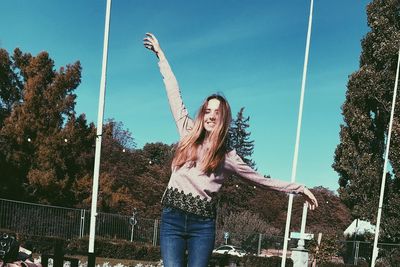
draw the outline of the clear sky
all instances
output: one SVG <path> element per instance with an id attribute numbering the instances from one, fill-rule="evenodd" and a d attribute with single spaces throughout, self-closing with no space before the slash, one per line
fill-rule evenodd
<path id="1" fill-rule="evenodd" d="M 251 139 L 256 142 L 253 157 L 260 173 L 284 180 L 290 180 L 294 150 L 310 1 L 235 0 L 171 1 L 156 0 L 152 1 L 113 0 L 111 13 L 105 118 L 114 118 L 132 132 L 139 149 L 146 143 L 159 141 L 169 144 L 176 142 L 178 135 L 170 112 L 156 58 L 142 46 L 142 40 L 146 32 L 153 32 L 158 38 L 179 81 L 184 101 L 192 117 L 206 96 L 215 92 L 222 92 L 230 102 L 234 117 L 241 107 L 245 107 L 245 115 L 250 116 Z M 344 101 L 348 76 L 358 69 L 361 46 L 360 41 L 368 31 L 366 13 L 367 0 L 315 0 L 314 5 L 314 15 L 296 181 L 310 187 L 323 186 L 335 191 L 338 187 L 338 177 L 331 167 L 334 157 L 334 151 L 339 141 L 339 129 L 343 120 L 340 108 Z M 0 17 L 0 46 L 11 53 L 15 47 L 35 55 L 41 51 L 48 51 L 57 68 L 79 60 L 82 65 L 82 82 L 75 92 L 78 96 L 76 108 L 77 113 L 85 113 L 89 122 L 97 122 L 97 115 L 101 70 L 106 0 L 0 0 L 2 13 Z"/>

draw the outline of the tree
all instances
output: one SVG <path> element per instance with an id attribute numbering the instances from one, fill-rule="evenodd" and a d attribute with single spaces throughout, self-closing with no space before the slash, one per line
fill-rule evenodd
<path id="1" fill-rule="evenodd" d="M 222 244 L 224 240 L 223 232 L 229 232 L 230 235 L 229 239 L 229 243 L 234 245 L 241 246 L 248 251 L 253 250 L 255 253 L 254 249 L 257 245 L 259 237 L 259 234 L 276 235 L 279 231 L 279 230 L 266 223 L 259 215 L 248 210 L 238 212 L 233 212 L 224 216 L 221 221 L 223 222 L 216 227 L 221 230 L 216 233 L 216 243 Z"/>
<path id="2" fill-rule="evenodd" d="M 3 197 L 22 200 L 33 200 L 43 203 L 56 204 L 75 203 L 71 191 L 72 186 L 77 177 L 85 174 L 88 159 L 82 161 L 81 155 L 88 155 L 92 153 L 94 126 L 87 126 L 84 116 L 75 117 L 74 109 L 76 96 L 73 91 L 79 86 L 81 75 L 81 67 L 79 62 L 62 67 L 58 71 L 54 70 L 54 62 L 49 56 L 47 52 L 42 52 L 35 56 L 23 52 L 17 48 L 14 52 L 12 59 L 7 59 L 6 53 L 2 50 L 2 69 L 7 75 L 2 76 L 1 96 L 3 111 L 6 116 L 2 122 L 0 130 L 0 138 L 2 145 L 0 160 L 1 174 L 5 176 L 1 181 L 1 193 Z"/>
<path id="3" fill-rule="evenodd" d="M 7 51 L 3 49 L 0 49 L 0 129 L 3 125 L 4 121 L 11 113 L 13 106 L 21 100 L 22 84 L 17 75 L 14 71 L 15 65 L 11 59 Z"/>
<path id="4" fill-rule="evenodd" d="M 22 86 L 18 76 L 14 71 L 15 66 L 14 62 L 10 57 L 7 51 L 3 49 L 0 49 L 0 129 L 3 127 L 5 119 L 10 116 L 12 109 L 21 99 Z M 13 189 L 17 191 L 21 189 L 22 183 L 13 176 L 16 167 L 14 164 L 10 164 L 7 159 L 11 148 L 4 135 L 0 134 L 0 192 L 8 192 Z M 2 193 L 3 197 L 7 195 L 7 193 Z"/>
<path id="5" fill-rule="evenodd" d="M 248 132 L 249 124 L 250 117 L 245 118 L 243 114 L 244 110 L 243 106 L 238 113 L 236 117 L 232 122 L 229 131 L 229 145 L 231 149 L 235 149 L 238 155 L 243 159 L 245 163 L 254 168 L 256 163 L 251 159 L 253 153 L 254 145 L 254 140 L 250 140 L 250 134 L 252 133 Z"/>
<path id="6" fill-rule="evenodd" d="M 99 191 L 98 196 L 99 200 L 98 209 L 104 212 L 132 212 L 129 208 L 135 203 L 129 191 L 132 175 L 133 151 L 135 147 L 135 143 L 131 133 L 127 130 L 123 129 L 123 124 L 110 118 L 103 127 L 100 168 L 99 187 Z M 74 185 L 75 197 L 81 200 L 79 206 L 82 208 L 88 208 L 91 202 L 92 184 L 92 175 L 81 176 Z M 93 169 L 93 165 L 87 167 Z"/>
<path id="7" fill-rule="evenodd" d="M 321 264 L 326 263 L 327 263 L 331 262 L 333 257 L 337 257 L 340 253 L 341 250 L 340 245 L 341 245 L 338 241 L 343 237 L 334 233 L 328 233 L 330 232 L 327 233 L 322 235 L 321 241 L 320 245 L 318 245 L 317 240 L 317 238 L 312 239 L 309 244 L 308 247 L 313 258 L 313 260 L 316 260 L 317 264 L 323 265 Z"/>
<path id="8" fill-rule="evenodd" d="M 224 213 L 228 214 L 231 212 L 237 212 L 246 210 L 249 206 L 248 201 L 255 196 L 253 186 L 245 182 L 235 175 L 226 180 L 218 196 L 218 203 L 220 210 L 224 210 Z M 250 117 L 244 117 L 244 108 L 241 108 L 235 119 L 232 120 L 229 131 L 229 138 L 228 143 L 229 149 L 235 149 L 238 155 L 242 158 L 245 163 L 254 168 L 255 164 L 251 157 L 253 152 L 254 144 L 254 140 L 249 140 L 251 133 L 247 131 L 249 124 Z"/>
<path id="9" fill-rule="evenodd" d="M 350 209 L 354 217 L 367 219 L 375 223 L 383 168 L 385 145 L 387 135 L 393 91 L 400 39 L 400 4 L 398 0 L 374 0 L 367 6 L 368 24 L 371 30 L 362 40 L 362 52 L 360 58 L 360 68 L 349 77 L 345 102 L 342 107 L 344 122 L 340 131 L 340 143 L 336 149 L 333 167 L 339 174 L 339 194 L 341 199 Z M 400 211 L 399 199 L 400 143 L 400 129 L 399 124 L 400 116 L 399 107 L 400 101 L 397 99 L 392 141 L 389 158 L 393 171 L 387 173 L 386 191 L 382 229 L 385 237 L 391 240 L 400 240 L 400 230 L 392 228 L 391 224 L 396 225 L 400 223 L 398 215 Z"/>
<path id="10" fill-rule="evenodd" d="M 328 189 L 320 186 L 312 189 L 311 190 L 317 199 L 320 206 L 315 210 L 307 213 L 307 230 L 316 236 L 318 233 L 343 235 L 344 230 L 351 224 L 351 217 L 350 210 L 343 204 L 338 196 Z M 292 215 L 293 219 L 293 225 L 296 231 L 300 231 L 301 220 L 302 216 L 303 206 L 305 199 L 301 196 L 297 196 L 293 204 L 293 211 Z"/>
<path id="11" fill-rule="evenodd" d="M 151 218 L 158 217 L 161 206 L 160 200 L 168 182 L 171 173 L 172 151 L 172 146 L 161 143 L 148 143 L 141 149 L 137 149 L 132 135 L 128 130 L 124 129 L 123 124 L 110 119 L 103 127 L 102 151 L 99 182 L 99 196 L 98 209 L 103 212 L 110 212 L 131 215 L 134 207 L 140 212 L 141 216 Z M 86 176 L 80 179 L 75 183 L 74 188 L 77 199 L 82 199 L 78 207 L 85 208 L 89 208 L 91 201 L 91 189 L 92 177 Z"/>
<path id="12" fill-rule="evenodd" d="M 135 156 L 143 159 L 146 170 L 140 174 L 134 175 L 132 181 L 132 187 L 131 191 L 137 199 L 141 199 L 142 203 L 140 213 L 144 216 L 152 218 L 159 216 L 161 207 L 161 199 L 171 175 L 171 166 L 173 155 L 173 150 L 174 146 L 161 143 L 160 141 L 156 143 L 146 143 L 143 148 L 135 151 Z"/>
<path id="13" fill-rule="evenodd" d="M 86 208 L 90 207 L 92 185 L 96 131 L 93 123 L 88 124 L 84 114 L 78 115 L 74 112 L 76 96 L 73 91 L 79 86 L 81 75 L 81 67 L 79 62 L 54 70 L 54 62 L 45 51 L 35 56 L 16 49 L 11 58 L 5 50 L 0 50 L 0 176 L 0 197 L 57 205 Z M 157 217 L 160 209 L 160 200 L 171 173 L 172 146 L 159 143 L 145 145 L 143 149 L 135 149 L 135 143 L 131 133 L 122 124 L 111 119 L 106 122 L 103 128 L 102 151 L 100 171 L 99 201 L 98 206 L 102 212 L 116 212 L 130 215 L 134 206 L 145 216 Z"/>

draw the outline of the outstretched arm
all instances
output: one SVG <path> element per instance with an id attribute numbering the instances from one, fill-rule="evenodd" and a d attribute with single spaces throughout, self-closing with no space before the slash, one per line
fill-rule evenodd
<path id="1" fill-rule="evenodd" d="M 237 155 L 236 151 L 233 150 L 227 154 L 225 159 L 224 166 L 227 171 L 233 174 L 236 174 L 245 179 L 260 186 L 282 192 L 299 194 L 303 195 L 308 203 L 311 210 L 315 209 L 318 205 L 317 199 L 315 197 L 309 189 L 302 185 L 295 183 L 288 182 L 270 178 L 266 178 L 254 170 L 249 166 Z"/>
<path id="2" fill-rule="evenodd" d="M 157 39 L 152 33 L 146 33 L 146 36 L 143 41 L 144 46 L 151 51 L 158 57 L 159 61 L 160 72 L 161 72 L 165 86 L 171 110 L 179 132 L 181 138 L 188 133 L 191 129 L 193 125 L 193 121 L 191 120 L 185 107 L 182 99 L 178 83 L 173 72 Z"/>
<path id="3" fill-rule="evenodd" d="M 159 59 L 160 61 L 165 60 L 166 60 L 165 56 L 162 50 L 158 41 L 155 36 L 151 33 L 146 33 L 146 36 L 143 41 L 144 46 L 148 49 L 155 53 L 155 54 Z"/>

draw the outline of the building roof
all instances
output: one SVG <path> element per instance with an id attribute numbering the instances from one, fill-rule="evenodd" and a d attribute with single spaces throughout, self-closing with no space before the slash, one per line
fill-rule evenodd
<path id="1" fill-rule="evenodd" d="M 358 219 L 355 219 L 347 228 L 344 232 L 344 235 L 347 236 L 351 236 L 355 234 L 360 235 L 364 235 L 362 234 L 369 233 L 374 234 L 375 232 L 375 225 L 372 225 L 370 222 Z"/>

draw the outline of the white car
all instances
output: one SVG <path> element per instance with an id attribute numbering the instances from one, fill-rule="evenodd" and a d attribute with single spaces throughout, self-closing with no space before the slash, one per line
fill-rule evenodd
<path id="1" fill-rule="evenodd" d="M 235 256 L 242 257 L 246 255 L 247 254 L 245 250 L 239 247 L 230 245 L 223 245 L 213 250 L 213 253 L 222 254 L 227 254 Z"/>

